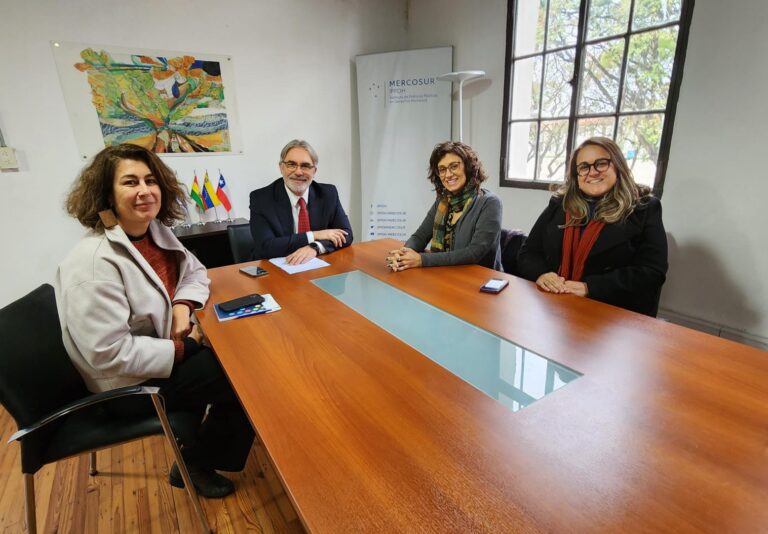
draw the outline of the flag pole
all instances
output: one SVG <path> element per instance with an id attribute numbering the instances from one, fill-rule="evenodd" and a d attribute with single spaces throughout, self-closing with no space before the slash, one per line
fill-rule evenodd
<path id="1" fill-rule="evenodd" d="M 196 212 L 198 215 L 198 222 L 196 223 L 199 227 L 205 225 L 204 216 L 205 208 L 204 210 L 203 202 L 201 196 L 202 192 L 200 190 L 197 176 L 196 169 L 193 169 L 194 180 L 191 190 L 190 196 L 194 202 Z M 193 193 L 195 196 L 191 197 Z"/>
<path id="2" fill-rule="evenodd" d="M 191 225 L 191 217 L 189 216 L 189 212 L 187 207 L 186 204 L 186 199 L 180 202 L 182 202 L 182 206 L 184 210 L 185 216 L 184 222 L 181 226 L 183 227 L 181 228 L 189 228 Z"/>
<path id="3" fill-rule="evenodd" d="M 198 213 L 199 218 L 198 222 L 198 226 L 205 226 L 204 215 L 205 210 L 202 208 L 196 203 L 196 209 Z M 193 169 L 193 172 L 196 180 L 197 177 L 196 174 L 196 169 Z"/>
<path id="4" fill-rule="evenodd" d="M 184 211 L 184 223 L 180 226 L 183 228 L 189 228 L 191 225 L 191 219 L 188 208 L 187 202 L 187 198 L 191 198 L 190 193 L 186 185 L 179 181 L 179 183 L 185 194 L 182 198 L 177 198 L 177 200 L 183 209 Z M 174 170 L 174 172 L 178 182 L 178 176 Z"/>
<path id="5" fill-rule="evenodd" d="M 203 199 L 207 198 L 211 205 L 208 209 L 213 206 L 215 216 L 215 220 L 212 222 L 219 223 L 221 222 L 217 209 L 216 209 L 218 200 L 216 197 L 215 192 L 209 178 L 209 174 L 206 168 L 205 175 L 202 189 L 203 191 Z"/>
<path id="6" fill-rule="evenodd" d="M 233 218 L 232 220 L 230 213 L 230 210 L 226 210 L 227 214 L 227 217 L 226 222 L 233 222 Z M 218 169 L 219 171 L 221 177 L 222 175 L 220 168 Z"/>

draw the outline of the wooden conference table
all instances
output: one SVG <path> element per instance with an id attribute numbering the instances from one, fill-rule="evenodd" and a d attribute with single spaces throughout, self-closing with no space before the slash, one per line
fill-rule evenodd
<path id="1" fill-rule="evenodd" d="M 306 529 L 312 532 L 585 532 L 666 531 L 755 532 L 768 530 L 768 353 L 585 299 L 540 293 L 532 283 L 477 266 L 446 267 L 390 273 L 385 266 L 385 253 L 398 243 L 384 240 L 356 244 L 326 257 L 332 266 L 290 276 L 266 261 L 254 262 L 269 270 L 267 277 L 249 278 L 232 266 L 210 270 L 213 303 L 254 292 L 271 293 L 283 308 L 276 313 L 218 323 L 210 304 L 198 316 Z M 582 374 L 553 393 L 516 412 L 462 380 L 319 288 L 312 280 L 357 270 Z M 478 287 L 491 276 L 510 279 L 509 287 L 498 295 L 480 294 Z M 423 336 L 442 336 L 447 332 L 425 331 Z"/>

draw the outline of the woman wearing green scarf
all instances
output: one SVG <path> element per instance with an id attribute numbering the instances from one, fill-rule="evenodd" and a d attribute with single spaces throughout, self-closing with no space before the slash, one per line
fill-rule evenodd
<path id="1" fill-rule="evenodd" d="M 401 271 L 409 268 L 469 264 L 478 264 L 501 271 L 500 246 L 500 233 L 502 210 L 500 199 L 490 191 L 480 188 L 480 184 L 488 178 L 476 153 L 470 146 L 460 142 L 444 142 L 436 146 L 431 155 L 428 178 L 435 187 L 436 200 L 418 229 L 406 242 L 402 248 L 390 251 L 386 260 L 389 267 L 394 271 Z"/>

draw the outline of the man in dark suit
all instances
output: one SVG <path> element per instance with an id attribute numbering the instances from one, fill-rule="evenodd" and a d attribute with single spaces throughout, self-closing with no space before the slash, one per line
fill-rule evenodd
<path id="1" fill-rule="evenodd" d="M 279 166 L 282 177 L 267 186 L 250 193 L 250 226 L 254 244 L 254 259 L 285 257 L 288 264 L 294 265 L 304 263 L 315 257 L 349 245 L 353 239 L 350 223 L 340 203 L 336 186 L 318 183 L 313 181 L 317 168 L 318 158 L 314 149 L 305 140 L 292 140 L 281 151 Z"/>

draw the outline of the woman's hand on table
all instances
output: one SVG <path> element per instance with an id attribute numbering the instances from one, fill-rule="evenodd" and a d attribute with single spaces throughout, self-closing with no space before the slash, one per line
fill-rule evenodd
<path id="1" fill-rule="evenodd" d="M 556 293 L 564 293 L 568 292 L 565 286 L 566 282 L 565 278 L 560 276 L 554 272 L 548 272 L 540 275 L 536 281 L 536 285 L 541 289 L 547 292 Z"/>
<path id="2" fill-rule="evenodd" d="M 588 295 L 588 289 L 586 283 L 582 282 L 574 281 L 565 281 L 565 287 L 568 293 L 576 295 L 576 296 L 585 297 Z"/>
<path id="3" fill-rule="evenodd" d="M 562 294 L 571 294 L 582 297 L 588 296 L 588 289 L 586 283 L 577 281 L 567 280 L 552 271 L 541 275 L 536 281 L 537 286 L 546 292 Z"/>
<path id="4" fill-rule="evenodd" d="M 422 267 L 421 254 L 407 247 L 402 247 L 402 248 L 390 251 L 386 259 L 386 264 L 391 270 L 395 272 L 413 268 L 417 268 Z"/>

